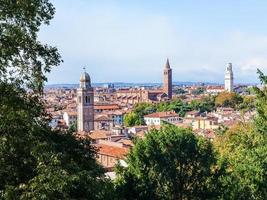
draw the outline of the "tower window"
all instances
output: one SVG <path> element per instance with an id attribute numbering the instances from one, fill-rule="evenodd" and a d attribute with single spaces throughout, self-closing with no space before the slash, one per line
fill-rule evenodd
<path id="1" fill-rule="evenodd" d="M 78 99 L 80 100 L 78 100 L 80 104 L 81 102 L 81 97 L 80 95 Z"/>
<path id="2" fill-rule="evenodd" d="M 88 103 L 88 96 L 85 97 L 85 102 Z"/>

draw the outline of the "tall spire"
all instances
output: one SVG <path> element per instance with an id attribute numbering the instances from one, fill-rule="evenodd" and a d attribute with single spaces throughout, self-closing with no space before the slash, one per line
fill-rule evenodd
<path id="1" fill-rule="evenodd" d="M 172 69 L 170 68 L 169 59 L 167 58 L 166 64 L 165 64 L 163 72 L 163 90 L 166 95 L 167 93 L 168 99 L 172 99 Z"/>
<path id="2" fill-rule="evenodd" d="M 167 60 L 165 66 L 166 69 L 170 69 L 169 59 L 167 57 Z"/>

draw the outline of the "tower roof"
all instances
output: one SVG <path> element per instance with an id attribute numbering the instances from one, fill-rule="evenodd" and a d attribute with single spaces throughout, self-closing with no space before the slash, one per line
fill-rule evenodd
<path id="1" fill-rule="evenodd" d="M 169 59 L 167 57 L 167 60 L 165 66 L 166 69 L 170 69 Z"/>
<path id="2" fill-rule="evenodd" d="M 80 82 L 91 82 L 91 80 L 89 74 L 87 72 L 83 72 L 80 77 Z"/>
<path id="3" fill-rule="evenodd" d="M 80 79 L 80 88 L 90 88 L 91 86 L 91 79 L 89 75 L 86 71 L 85 71 L 81 74 Z M 85 68 L 83 69 L 85 70 Z"/>
<path id="4" fill-rule="evenodd" d="M 232 63 L 228 63 L 227 66 L 227 71 L 232 71 Z"/>

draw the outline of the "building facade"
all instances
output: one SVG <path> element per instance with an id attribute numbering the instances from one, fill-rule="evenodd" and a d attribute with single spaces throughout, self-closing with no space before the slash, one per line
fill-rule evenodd
<path id="1" fill-rule="evenodd" d="M 234 77 L 233 76 L 232 63 L 228 63 L 226 70 L 225 77 L 225 91 L 232 92 L 233 92 L 233 81 Z"/>
<path id="2" fill-rule="evenodd" d="M 90 77 L 88 73 L 85 72 L 81 75 L 80 80 L 80 86 L 77 90 L 77 128 L 78 132 L 89 132 L 94 129 L 94 93 L 93 88 L 91 85 L 91 81 Z"/>
<path id="3" fill-rule="evenodd" d="M 167 61 L 164 67 L 163 83 L 163 92 L 166 93 L 169 99 L 172 99 L 172 68 L 171 70 L 170 66 L 168 58 Z"/>
<path id="4" fill-rule="evenodd" d="M 155 125 L 161 125 L 163 121 L 174 124 L 180 122 L 181 120 L 178 114 L 177 114 L 173 111 L 168 111 L 166 112 L 158 112 L 150 114 L 144 116 L 144 120 L 147 126 Z"/>

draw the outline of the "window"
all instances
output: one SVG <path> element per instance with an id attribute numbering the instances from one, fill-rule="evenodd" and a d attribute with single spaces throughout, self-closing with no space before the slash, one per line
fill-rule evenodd
<path id="1" fill-rule="evenodd" d="M 81 102 L 81 96 L 79 96 L 79 100 L 78 100 L 80 104 Z"/>
<path id="2" fill-rule="evenodd" d="M 85 97 L 85 102 L 88 103 L 92 102 L 91 101 L 90 97 L 88 96 Z"/>

